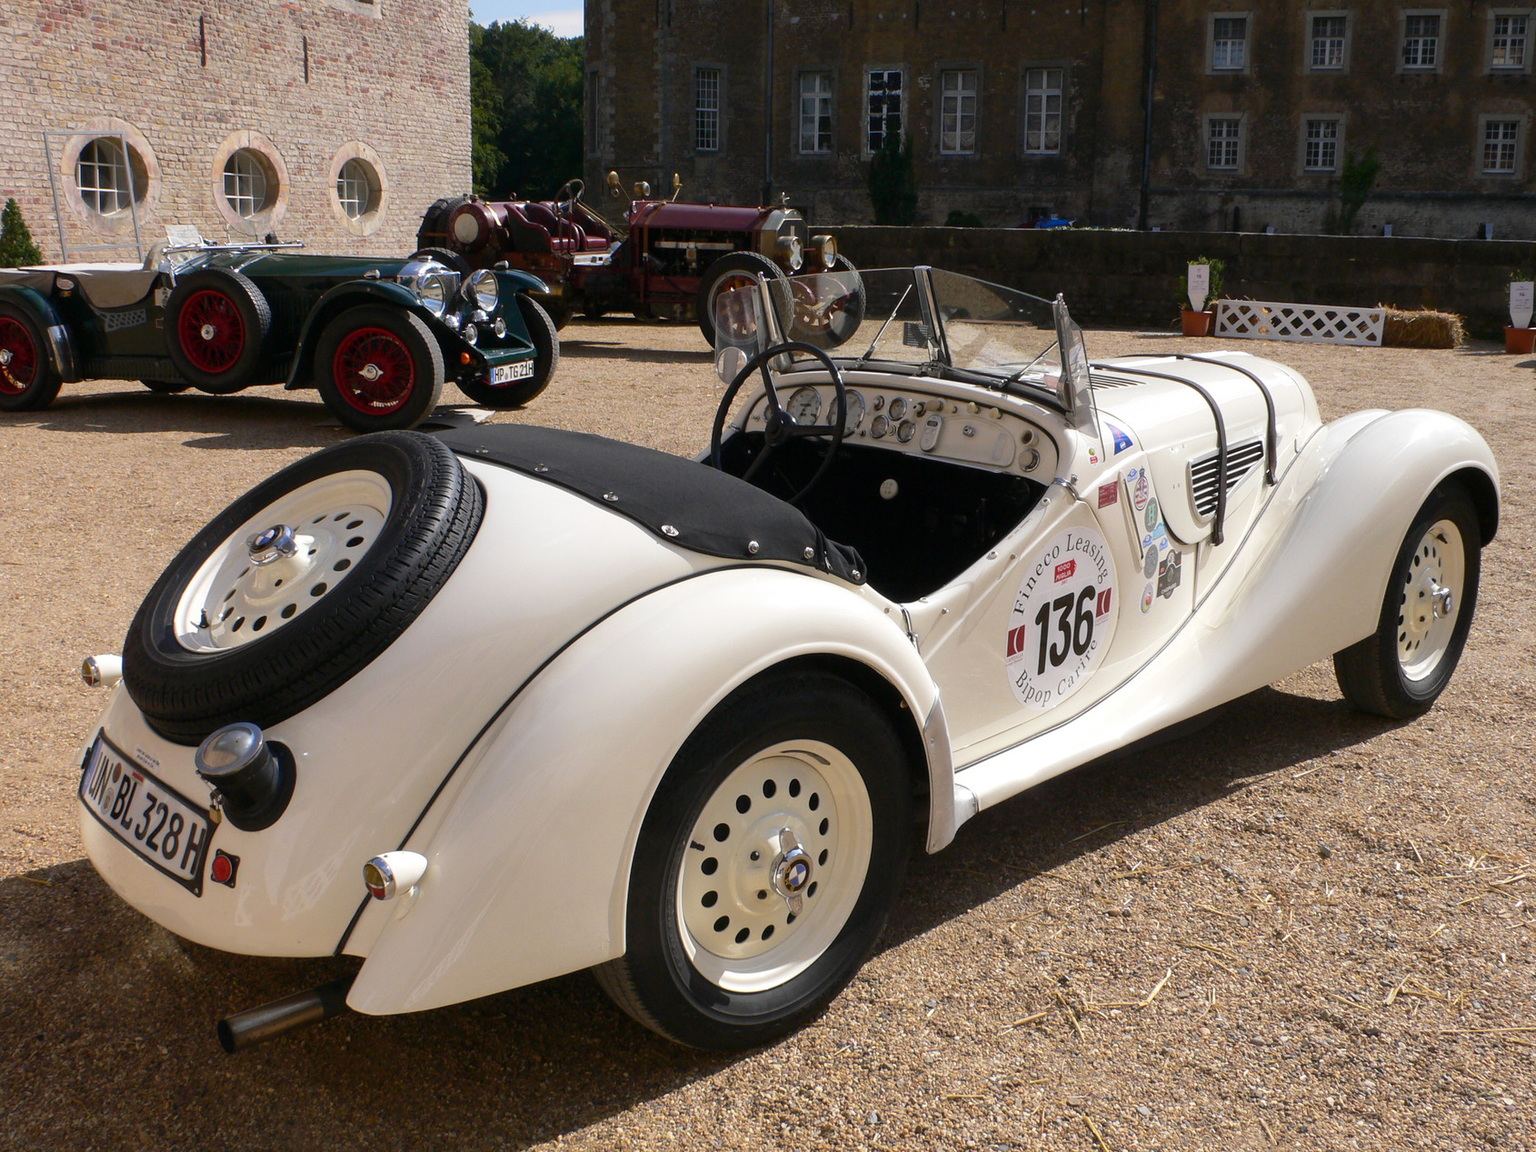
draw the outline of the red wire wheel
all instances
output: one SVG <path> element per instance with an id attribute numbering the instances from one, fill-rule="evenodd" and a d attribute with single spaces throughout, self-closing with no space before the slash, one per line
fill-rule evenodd
<path id="1" fill-rule="evenodd" d="M 46 408 L 58 394 L 62 380 L 45 353 L 40 327 L 27 312 L 11 304 L 0 303 L 0 411 L 22 411 Z"/>
<path id="2" fill-rule="evenodd" d="M 338 344 L 332 362 L 332 372 L 342 399 L 362 414 L 373 416 L 383 416 L 397 411 L 408 401 L 416 383 L 415 367 L 410 351 L 402 339 L 392 332 L 379 327 L 366 327 L 347 333 Z"/>
<path id="3" fill-rule="evenodd" d="M 199 389 L 216 394 L 231 393 L 253 383 L 265 382 L 260 377 L 267 357 L 266 342 L 271 325 L 271 309 L 258 287 L 244 275 L 227 269 L 207 268 L 179 277 L 166 303 L 168 352 L 179 373 Z"/>
<path id="4" fill-rule="evenodd" d="M 442 351 L 423 319 L 398 307 L 372 304 L 351 308 L 336 318 L 324 331 L 316 352 L 316 384 L 330 412 L 345 426 L 364 433 L 412 427 L 432 411 L 440 398 L 445 379 Z"/>

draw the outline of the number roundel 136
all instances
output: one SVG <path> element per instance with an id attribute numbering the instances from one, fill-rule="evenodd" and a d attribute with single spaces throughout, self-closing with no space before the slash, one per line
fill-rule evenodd
<path id="1" fill-rule="evenodd" d="M 1113 565 L 1107 543 L 1095 529 L 1074 527 L 1061 531 L 1023 565 L 1019 588 L 1012 605 L 1006 639 L 1006 665 L 1014 697 L 1027 709 L 1042 710 L 1060 704 L 1082 687 L 1103 657 L 1112 640 L 1118 608 Z"/>

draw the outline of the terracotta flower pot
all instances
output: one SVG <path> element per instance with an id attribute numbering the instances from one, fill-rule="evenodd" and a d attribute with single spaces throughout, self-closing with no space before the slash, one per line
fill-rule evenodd
<path id="1" fill-rule="evenodd" d="M 1182 334 L 1186 336 L 1209 336 L 1215 315 L 1208 311 L 1199 311 L 1181 310 L 1181 324 Z"/>
<path id="2" fill-rule="evenodd" d="M 1536 328 L 1518 328 L 1506 325 L 1505 330 L 1506 352 L 1516 354 L 1531 354 L 1536 348 Z"/>

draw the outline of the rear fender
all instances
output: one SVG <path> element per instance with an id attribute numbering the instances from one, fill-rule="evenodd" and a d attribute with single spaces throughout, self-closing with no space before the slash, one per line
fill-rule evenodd
<path id="1" fill-rule="evenodd" d="M 9 285 L 0 288 L 0 299 L 26 312 L 34 321 L 43 334 L 47 352 L 53 368 L 64 382 L 74 383 L 80 380 L 77 356 L 73 340 L 65 323 L 50 301 L 34 289 L 25 286 Z"/>
<path id="2" fill-rule="evenodd" d="M 353 1009 L 378 1014 L 426 1009 L 494 993 L 597 964 L 623 954 L 630 861 L 651 796 L 685 738 L 724 697 L 751 678 L 783 662 L 809 657 L 853 660 L 885 680 L 899 696 L 910 732 L 930 741 L 926 765 L 935 819 L 953 832 L 953 785 L 941 708 L 925 666 L 901 628 L 863 596 L 829 582 L 780 570 L 744 567 L 714 572 L 664 587 L 613 614 L 569 645 L 523 688 L 484 733 L 406 846 L 427 856 L 431 865 L 410 905 L 371 902 L 354 934 L 354 949 L 369 956 L 348 996 Z"/>

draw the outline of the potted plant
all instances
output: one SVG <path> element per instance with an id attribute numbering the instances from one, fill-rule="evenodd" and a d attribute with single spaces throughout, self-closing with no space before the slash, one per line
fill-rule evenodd
<path id="1" fill-rule="evenodd" d="M 1517 269 L 1510 274 L 1508 289 L 1511 324 L 1505 328 L 1506 351 L 1515 354 L 1531 354 L 1536 346 L 1536 329 L 1531 329 L 1534 284 L 1531 276 L 1522 270 Z"/>
<path id="2" fill-rule="evenodd" d="M 1181 330 L 1185 336 L 1206 336 L 1210 334 L 1214 316 L 1209 307 L 1221 294 L 1225 263 L 1219 259 L 1200 256 L 1189 262 L 1181 307 Z"/>

